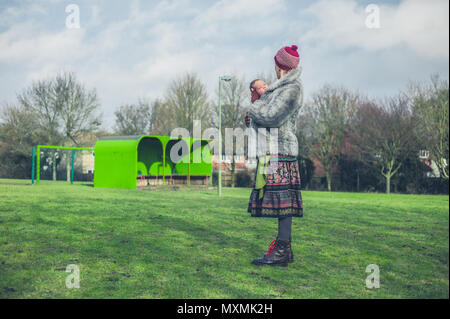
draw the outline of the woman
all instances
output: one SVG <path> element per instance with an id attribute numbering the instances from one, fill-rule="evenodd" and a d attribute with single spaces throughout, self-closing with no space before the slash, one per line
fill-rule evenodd
<path id="1" fill-rule="evenodd" d="M 269 246 L 269 252 L 260 258 L 256 258 L 251 262 L 256 265 L 274 265 L 287 266 L 287 262 L 293 262 L 293 255 L 291 247 L 291 239 L 292 217 L 303 217 L 303 212 L 300 177 L 297 159 L 298 153 L 298 142 L 295 134 L 296 126 L 296 119 L 303 100 L 303 86 L 300 79 L 301 71 L 299 67 L 299 56 L 296 45 L 289 47 L 282 47 L 275 56 L 275 68 L 278 80 L 269 86 L 265 92 L 250 107 L 246 117 L 246 125 L 249 126 L 251 120 L 253 128 L 278 128 L 278 151 L 276 155 L 268 155 L 267 150 L 261 150 L 258 141 L 258 161 L 254 188 L 249 199 L 248 211 L 252 217 L 267 217 L 278 218 L 278 236 Z"/>

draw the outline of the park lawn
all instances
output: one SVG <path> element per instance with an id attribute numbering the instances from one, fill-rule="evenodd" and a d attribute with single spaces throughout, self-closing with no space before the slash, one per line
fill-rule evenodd
<path id="1" fill-rule="evenodd" d="M 293 248 L 295 261 L 287 267 L 260 267 L 250 264 L 251 260 L 267 252 L 267 246 L 277 235 L 277 220 L 268 218 L 251 218 L 246 211 L 251 190 L 246 188 L 224 188 L 221 199 L 215 191 L 182 188 L 177 191 L 159 190 L 148 191 L 111 189 L 95 189 L 88 183 L 43 182 L 33 187 L 29 181 L 2 179 L 0 183 L 0 298 L 449 298 L 449 196 L 378 194 L 303 191 L 304 217 L 293 219 Z M 67 289 L 66 284 L 66 266 L 76 264 L 80 270 L 80 289 Z M 366 267 L 370 264 L 378 265 L 380 272 L 380 288 L 366 289 Z"/>

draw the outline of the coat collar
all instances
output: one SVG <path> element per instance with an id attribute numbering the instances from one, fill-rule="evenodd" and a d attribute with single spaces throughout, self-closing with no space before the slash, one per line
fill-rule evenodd
<path id="1" fill-rule="evenodd" d="M 266 94 L 267 93 L 272 92 L 278 88 L 282 87 L 288 84 L 290 84 L 298 80 L 299 79 L 302 72 L 302 70 L 301 66 L 296 67 L 298 68 L 292 70 L 285 75 L 285 76 L 271 84 L 262 96 Z"/>

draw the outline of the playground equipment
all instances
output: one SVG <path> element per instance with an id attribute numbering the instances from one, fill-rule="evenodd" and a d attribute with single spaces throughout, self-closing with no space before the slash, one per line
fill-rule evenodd
<path id="1" fill-rule="evenodd" d="M 71 174 L 70 183 L 73 184 L 74 174 L 75 151 L 79 150 L 94 151 L 94 148 L 74 147 L 55 146 L 43 145 L 38 145 L 32 149 L 32 184 L 34 184 L 35 178 L 35 165 L 36 167 L 36 183 L 39 183 L 40 179 L 40 167 L 41 149 L 47 149 L 68 150 L 72 150 L 71 167 Z"/>
<path id="2" fill-rule="evenodd" d="M 32 184 L 34 184 L 35 169 L 36 165 L 36 183 L 40 182 L 40 149 L 45 148 L 63 150 L 72 150 L 72 159 L 71 182 L 73 184 L 74 160 L 76 150 L 94 151 L 94 187 L 115 188 L 136 189 L 138 185 L 142 187 L 150 185 L 181 184 L 189 185 L 194 184 L 212 185 L 212 156 L 209 141 L 205 139 L 179 138 L 165 136 L 147 135 L 140 136 L 114 136 L 104 137 L 97 141 L 95 148 L 71 147 L 39 145 L 33 149 L 32 166 Z M 176 162 L 172 161 L 171 153 L 177 157 Z"/>
<path id="3" fill-rule="evenodd" d="M 94 187 L 136 189 L 138 185 L 142 187 L 150 185 L 179 184 L 181 182 L 187 185 L 202 182 L 206 185 L 212 185 L 212 157 L 208 139 L 178 138 L 165 136 L 147 135 L 140 136 L 124 136 L 120 137 L 114 136 L 101 138 L 95 145 L 95 158 Z M 178 151 L 179 159 L 176 163 L 171 160 L 171 152 L 174 146 L 176 151 L 183 148 L 184 152 Z"/>

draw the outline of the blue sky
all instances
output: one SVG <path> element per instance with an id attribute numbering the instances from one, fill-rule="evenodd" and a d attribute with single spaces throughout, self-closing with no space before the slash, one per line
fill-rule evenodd
<path id="1" fill-rule="evenodd" d="M 273 72 L 273 56 L 281 46 L 295 44 L 299 46 L 306 98 L 326 83 L 342 85 L 375 97 L 384 97 L 405 89 L 408 81 L 427 81 L 432 73 L 439 73 L 442 78 L 448 79 L 449 59 L 449 5 L 447 0 L 360 1 L 346 0 L 309 1 L 281 0 L 172 1 L 52 0 L 33 0 L 11 1 L 0 0 L 0 103 L 14 102 L 16 94 L 35 80 L 50 77 L 62 70 L 74 71 L 89 88 L 96 88 L 101 101 L 105 129 L 110 129 L 113 123 L 115 110 L 122 104 L 135 102 L 142 97 L 153 99 L 162 97 L 171 81 L 188 71 L 196 72 L 207 88 L 211 99 L 215 99 L 218 75 L 235 74 L 250 81 L 260 72 Z M 66 6 L 75 3 L 80 9 L 80 29 L 66 28 Z M 380 28 L 370 30 L 364 22 L 369 14 L 365 10 L 370 3 L 379 7 Z"/>

